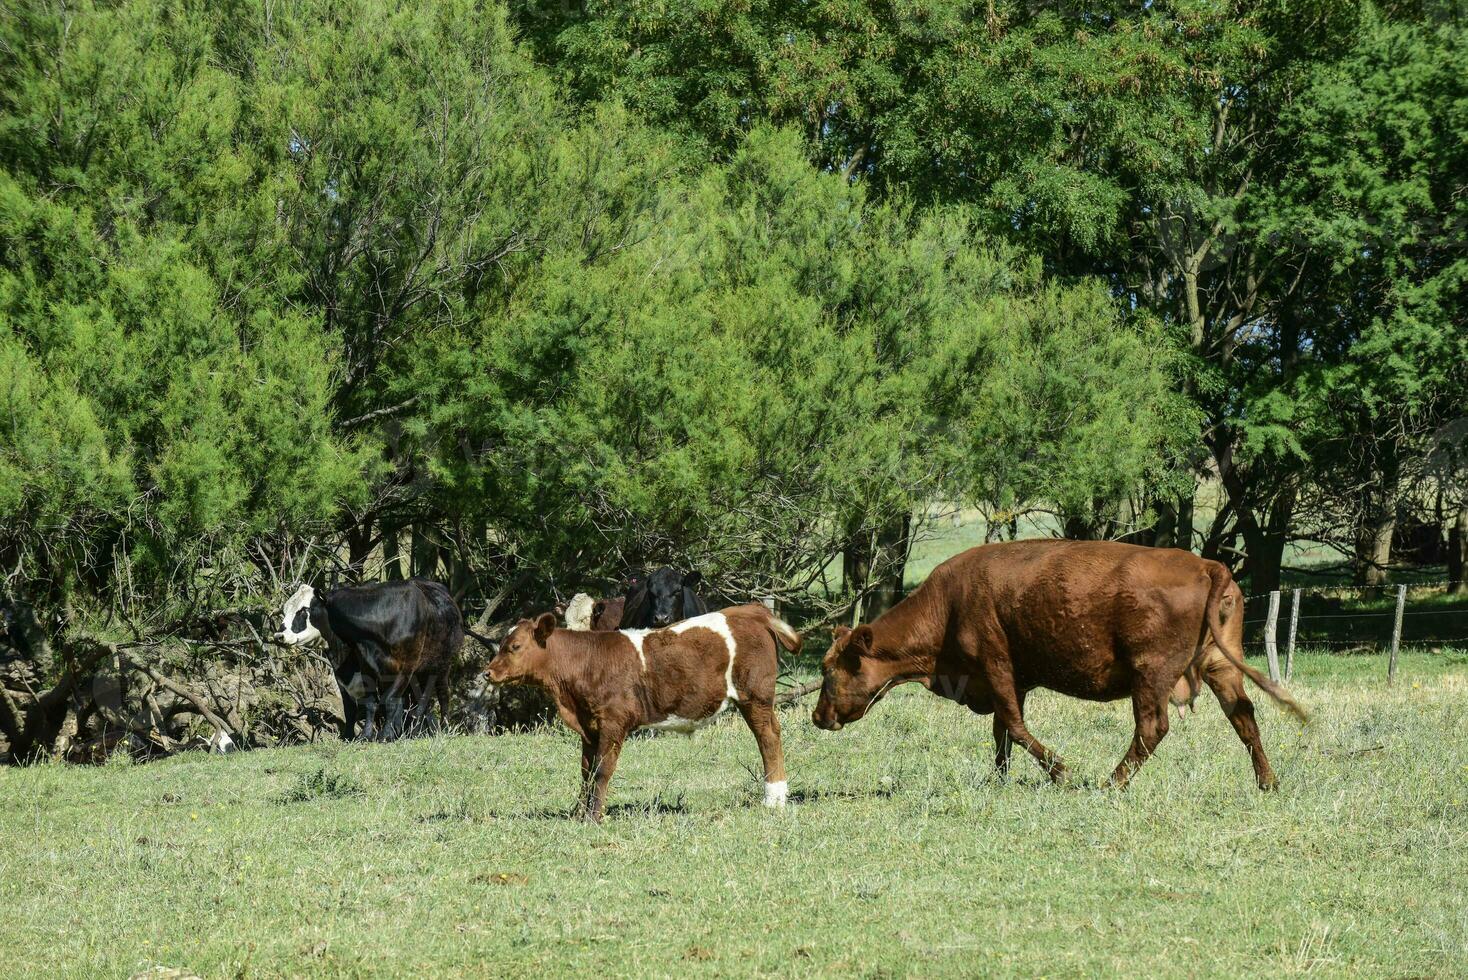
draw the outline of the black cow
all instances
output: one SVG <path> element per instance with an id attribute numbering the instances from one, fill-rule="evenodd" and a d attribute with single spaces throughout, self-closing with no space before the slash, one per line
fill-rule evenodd
<path id="1" fill-rule="evenodd" d="M 701 574 L 695 571 L 684 574 L 670 567 L 662 567 L 646 576 L 633 580 L 626 595 L 624 608 L 619 624 L 621 629 L 641 629 L 662 628 L 679 621 L 709 612 L 709 606 L 694 590 L 701 580 Z"/>
<path id="2" fill-rule="evenodd" d="M 322 637 L 328 645 L 343 703 L 343 738 L 353 738 L 358 720 L 362 721 L 361 739 L 378 738 L 377 713 L 380 706 L 386 710 L 380 736 L 386 740 L 401 736 L 405 719 L 405 698 L 417 673 L 427 673 L 427 689 L 418 693 L 414 724 L 423 722 L 436 686 L 442 716 L 447 710 L 447 680 L 443 678 L 461 647 L 466 632 L 459 609 L 447 589 L 436 581 L 420 578 L 319 591 L 303 584 L 283 608 L 283 630 L 275 636 L 278 641 L 294 645 Z"/>

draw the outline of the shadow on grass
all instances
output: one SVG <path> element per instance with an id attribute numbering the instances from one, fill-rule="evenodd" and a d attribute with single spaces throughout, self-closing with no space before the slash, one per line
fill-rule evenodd
<path id="1" fill-rule="evenodd" d="M 682 794 L 670 800 L 660 796 L 641 802 L 626 801 L 607 805 L 604 812 L 604 818 L 641 817 L 675 814 L 684 816 L 691 813 Z M 583 813 L 577 806 L 562 807 L 549 807 L 517 812 L 490 812 L 489 817 L 502 819 L 561 821 L 580 822 Z"/>

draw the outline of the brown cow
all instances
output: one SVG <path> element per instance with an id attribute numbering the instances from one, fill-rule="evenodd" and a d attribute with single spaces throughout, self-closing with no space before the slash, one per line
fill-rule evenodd
<path id="1" fill-rule="evenodd" d="M 603 633 L 557 629 L 555 617 L 547 612 L 534 621 L 520 620 L 485 670 L 492 683 L 533 683 L 549 692 L 564 723 L 582 737 L 582 783 L 578 807 L 589 820 L 601 820 L 608 786 L 626 735 L 641 727 L 688 733 L 709 723 L 731 707 L 737 707 L 757 739 L 765 770 L 765 806 L 784 806 L 787 790 L 778 719 L 773 708 L 778 668 L 776 643 L 798 653 L 802 637 L 761 605 L 745 605 L 694 617 L 662 629 Z"/>
<path id="2" fill-rule="evenodd" d="M 1041 687 L 1089 700 L 1106 701 L 1131 696 L 1135 723 L 1133 742 L 1110 780 L 1123 788 L 1168 731 L 1168 698 L 1187 668 L 1195 663 L 1249 752 L 1260 788 L 1277 788 L 1241 678 L 1246 676 L 1304 721 L 1306 714 L 1288 693 L 1245 663 L 1242 654 L 1242 595 L 1226 567 L 1184 551 L 1105 542 L 1020 541 L 990 544 L 965 551 L 938 566 L 920 588 L 875 621 L 852 630 L 840 626 L 823 662 L 823 688 L 812 719 L 818 727 L 834 731 L 858 719 L 894 685 L 913 681 L 980 714 L 993 713 L 997 770 L 1006 772 L 1013 741 L 1025 747 L 1055 781 L 1065 776 L 1063 761 L 1031 735 L 1022 716 L 1026 692 Z M 1210 636 L 1221 657 L 1203 656 Z"/>
<path id="3" fill-rule="evenodd" d="M 591 620 L 591 629 L 604 632 L 617 630 L 620 626 L 625 604 L 625 597 L 618 596 L 609 598 L 596 600 L 593 604 Z"/>

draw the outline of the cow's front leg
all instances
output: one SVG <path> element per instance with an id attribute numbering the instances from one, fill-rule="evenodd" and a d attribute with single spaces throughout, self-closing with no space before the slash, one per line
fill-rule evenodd
<path id="1" fill-rule="evenodd" d="M 339 733 L 342 741 L 350 741 L 354 736 L 360 710 L 358 700 L 353 691 L 354 674 L 337 672 L 336 677 L 339 692 L 342 704 L 342 713 Z"/>
<path id="2" fill-rule="evenodd" d="M 590 805 L 592 795 L 598 750 L 597 738 L 588 734 L 582 738 L 581 770 L 581 780 L 575 805 L 572 811 L 572 817 L 585 817 Z"/>
<path id="3" fill-rule="evenodd" d="M 995 711 L 993 725 L 993 732 L 995 743 L 995 769 L 1000 778 L 1007 778 L 1009 774 L 1010 762 L 1014 741 L 1004 720 Z M 1023 722 L 1025 696 L 1026 692 L 1016 690 L 1016 700 L 1020 718 Z"/>
<path id="4" fill-rule="evenodd" d="M 380 730 L 377 721 L 377 713 L 381 704 L 379 683 L 376 677 L 360 674 L 357 678 L 361 692 L 357 699 L 357 713 L 359 725 L 356 737 L 357 741 L 372 741 L 378 739 Z"/>
<path id="5" fill-rule="evenodd" d="M 419 686 L 415 681 L 414 685 L 416 702 L 413 707 L 411 732 L 415 735 L 429 733 L 430 727 L 428 720 L 432 712 L 433 701 L 437 691 L 437 685 L 438 679 L 436 675 L 429 675 L 426 685 Z"/>
<path id="6" fill-rule="evenodd" d="M 609 784 L 617 763 L 625 736 L 625 732 L 618 730 L 603 730 L 598 733 L 597 746 L 593 764 L 592 787 L 585 816 L 588 821 L 600 823 L 602 819 Z"/>
<path id="7" fill-rule="evenodd" d="M 358 718 L 360 725 L 356 738 L 357 741 L 375 741 L 379 736 L 379 729 L 377 723 L 377 714 L 380 704 L 380 700 L 376 691 L 372 691 L 361 698 L 358 703 Z"/>

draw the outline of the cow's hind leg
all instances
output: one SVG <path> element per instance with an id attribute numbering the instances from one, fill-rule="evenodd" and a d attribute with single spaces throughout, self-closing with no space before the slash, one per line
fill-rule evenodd
<path id="1" fill-rule="evenodd" d="M 1265 754 L 1252 703 L 1246 693 L 1243 674 L 1220 655 L 1207 658 L 1203 667 L 1204 680 L 1213 691 L 1230 722 L 1249 753 L 1259 787 L 1265 790 L 1278 789 L 1278 780 Z"/>
<path id="2" fill-rule="evenodd" d="M 1172 684 L 1168 683 L 1158 690 L 1158 686 L 1147 678 L 1139 678 L 1133 689 L 1132 697 L 1135 727 L 1133 740 L 1126 754 L 1111 776 L 1110 784 L 1119 789 L 1125 788 L 1132 776 L 1155 750 L 1158 744 L 1169 730 L 1168 697 Z"/>
<path id="3" fill-rule="evenodd" d="M 788 796 L 788 785 L 786 777 L 778 717 L 771 703 L 763 701 L 738 704 L 740 712 L 754 735 L 761 753 L 764 771 L 764 805 L 768 807 L 784 807 Z"/>

